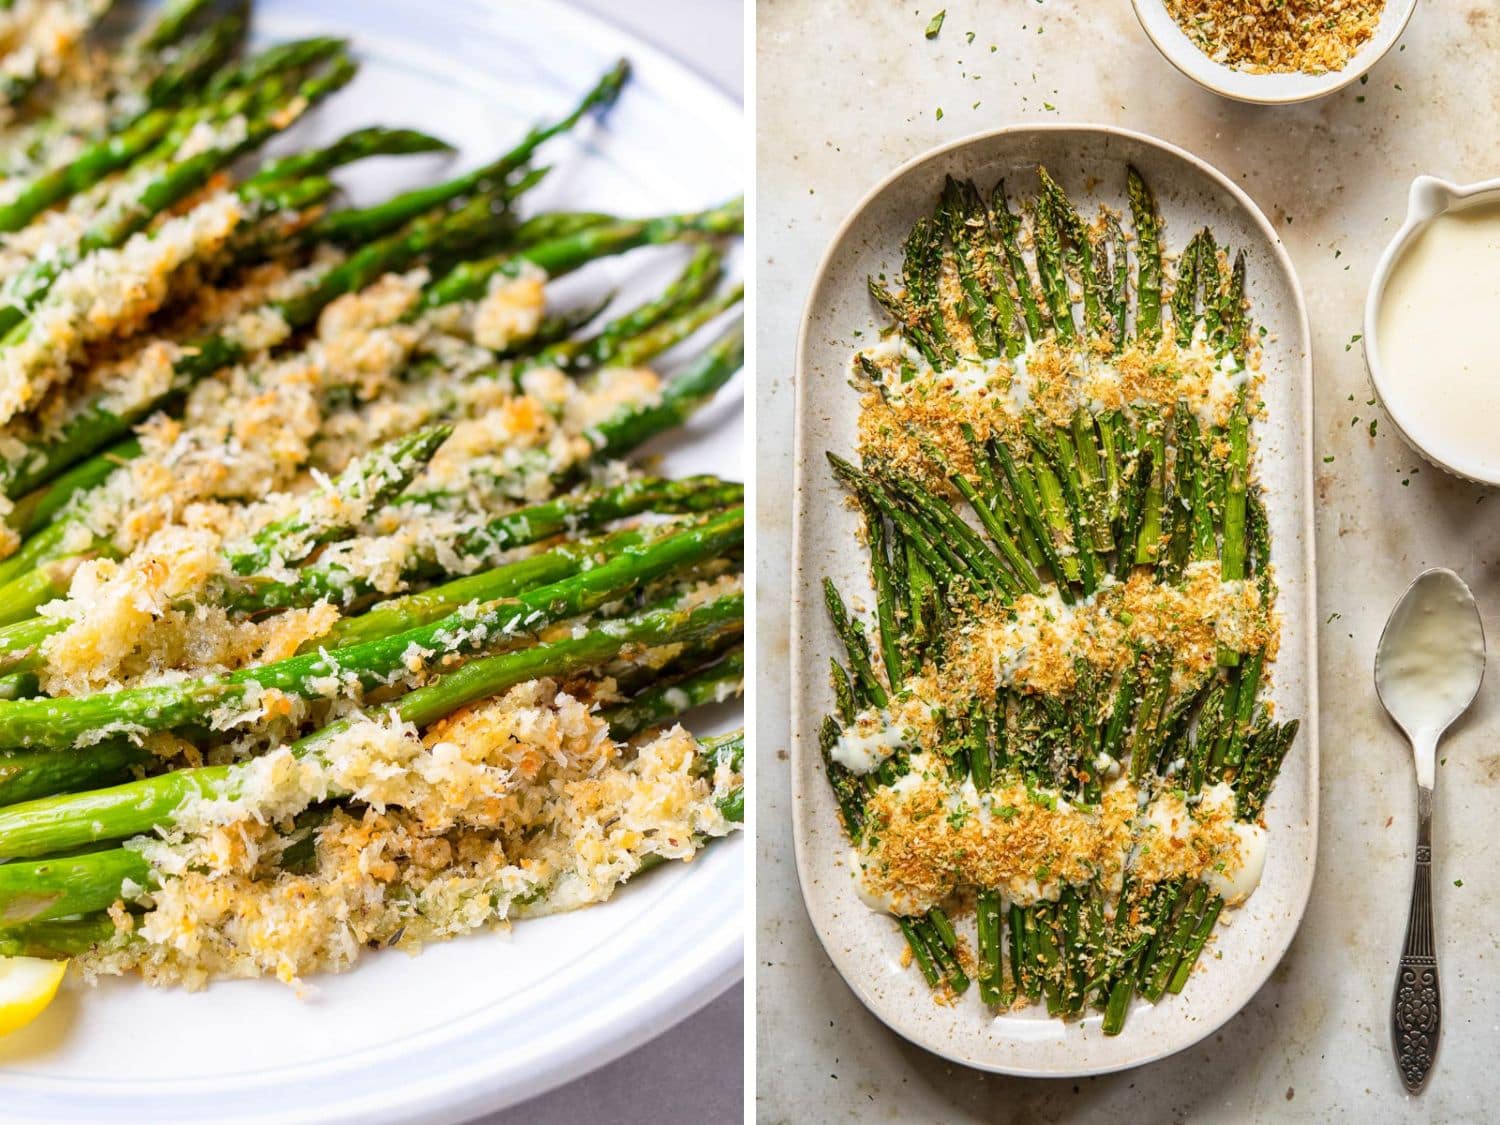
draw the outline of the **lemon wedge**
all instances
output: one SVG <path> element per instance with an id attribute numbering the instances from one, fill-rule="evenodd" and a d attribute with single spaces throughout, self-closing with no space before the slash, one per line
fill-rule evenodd
<path id="1" fill-rule="evenodd" d="M 64 976 L 68 962 L 64 960 L 52 960 L 28 957 L 0 957 L 0 1037 L 16 1031 L 33 1021 L 52 1001 Z"/>

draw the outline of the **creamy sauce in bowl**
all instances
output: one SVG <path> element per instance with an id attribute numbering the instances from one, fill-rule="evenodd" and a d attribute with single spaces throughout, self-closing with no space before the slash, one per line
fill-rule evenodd
<path id="1" fill-rule="evenodd" d="M 1376 320 L 1381 370 L 1379 388 L 1385 407 L 1410 440 L 1437 462 L 1477 479 L 1500 483 L 1500 322 L 1500 197 L 1435 215 L 1415 236 L 1393 264 L 1381 297 Z"/>

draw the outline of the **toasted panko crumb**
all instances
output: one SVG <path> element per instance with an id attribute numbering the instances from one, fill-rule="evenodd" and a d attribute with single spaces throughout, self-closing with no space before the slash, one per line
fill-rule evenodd
<path id="1" fill-rule="evenodd" d="M 486 348 L 501 351 L 534 335 L 540 326 L 545 305 L 544 287 L 548 275 L 538 267 L 527 262 L 514 278 L 498 272 L 491 280 L 486 293 L 474 310 L 472 332 L 474 341 Z"/>
<path id="2" fill-rule="evenodd" d="M 1065 604 L 1053 588 L 1043 595 L 1022 594 L 1009 606 L 981 610 L 960 621 L 948 644 L 948 658 L 936 675 L 934 701 L 961 709 L 972 698 L 989 698 L 1008 686 L 1062 698 L 1074 687 L 1080 662 L 1107 675 L 1123 669 L 1141 648 L 1170 651 L 1178 688 L 1211 672 L 1221 648 L 1243 653 L 1262 651 L 1273 660 L 1279 642 L 1279 621 L 1272 606 L 1264 605 L 1258 585 L 1250 581 L 1223 582 L 1217 560 L 1191 563 L 1179 582 L 1163 583 L 1144 573 L 1132 574 L 1124 583 L 1110 579 L 1093 597 L 1074 605 Z"/>
<path id="3" fill-rule="evenodd" d="M 1261 412 L 1259 350 L 1252 344 L 1242 363 L 1219 356 L 1200 333 L 1186 348 L 1168 337 L 1147 345 L 1132 341 L 1120 354 L 1109 354 L 1100 340 L 1097 346 L 1063 346 L 1051 338 L 1031 345 L 1019 356 L 993 360 L 963 360 L 952 369 L 936 370 L 899 350 L 884 346 L 862 353 L 855 381 L 870 388 L 861 401 L 858 447 L 866 461 L 894 467 L 943 493 L 950 488 L 929 451 L 934 447 L 952 468 L 971 477 L 976 469 L 966 427 L 979 445 L 992 438 L 1023 443 L 1025 421 L 1043 419 L 1065 427 L 1081 409 L 1094 415 L 1150 409 L 1169 421 L 1179 409 L 1191 410 L 1202 427 L 1223 427 L 1239 402 L 1253 419 Z M 879 386 L 870 386 L 871 371 L 879 378 Z"/>
<path id="4" fill-rule="evenodd" d="M 718 804 L 740 775 L 703 770 L 697 740 L 677 726 L 633 748 L 610 739 L 604 718 L 545 678 L 525 683 L 436 723 L 423 734 L 393 718 L 359 719 L 315 757 L 296 758 L 283 748 L 242 767 L 234 794 L 196 799 L 180 810 L 171 836 L 130 841 L 151 862 L 158 885 L 136 897 L 148 910 L 132 923 L 119 909 L 112 913 L 123 932 L 81 959 L 87 974 L 139 973 L 153 983 L 200 987 L 215 977 L 273 976 L 292 984 L 311 972 L 347 970 L 367 947 L 394 945 L 414 951 L 423 944 L 528 916 L 603 902 L 648 861 L 692 859 L 705 839 L 732 830 Z M 311 825 L 292 826 L 307 807 L 338 792 L 355 798 Z"/>
<path id="5" fill-rule="evenodd" d="M 941 758 L 924 753 L 913 758 L 912 770 L 894 785 L 879 787 L 868 800 L 863 845 L 853 854 L 860 894 L 899 915 L 920 915 L 964 888 L 992 887 L 1020 905 L 1056 899 L 1064 885 L 1096 882 L 1119 895 L 1127 862 L 1136 893 L 1171 879 L 1197 879 L 1215 869 L 1238 866 L 1244 853 L 1234 824 L 1235 802 L 1224 786 L 1208 787 L 1190 805 L 1174 790 L 1161 791 L 1143 808 L 1140 789 L 1122 776 L 1105 788 L 1098 806 L 1072 804 L 1055 793 L 1035 791 L 1018 782 L 981 793 L 969 785 L 954 785 Z"/>
<path id="6" fill-rule="evenodd" d="M 1165 8 L 1200 50 L 1216 61 L 1249 73 L 1296 73 L 1321 74 L 1342 69 L 1360 47 L 1374 35 L 1385 7 L 1385 0 L 1166 0 Z"/>
<path id="7" fill-rule="evenodd" d="M 212 580 L 227 574 L 218 536 L 205 529 L 172 525 L 152 535 L 135 553 L 120 561 L 100 557 L 81 563 L 73 574 L 68 596 L 43 605 L 41 614 L 67 625 L 43 643 L 42 687 L 51 695 L 74 695 L 150 681 L 170 672 L 200 675 L 288 658 L 306 643 L 327 632 L 339 618 L 338 610 L 325 602 L 258 620 L 234 617 L 221 605 L 195 599 Z"/>

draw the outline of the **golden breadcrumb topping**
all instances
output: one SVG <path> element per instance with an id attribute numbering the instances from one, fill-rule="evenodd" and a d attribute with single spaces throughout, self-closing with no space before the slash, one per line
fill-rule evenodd
<path id="1" fill-rule="evenodd" d="M 0 76 L 24 80 L 56 78 L 76 62 L 84 34 L 108 5 L 108 0 L 12 0 L 0 14 Z M 8 122 L 15 109 L 7 105 L 2 118 Z"/>
<path id="2" fill-rule="evenodd" d="M 38 307 L 30 311 L 26 336 L 6 347 L 0 355 L 0 423 L 5 423 L 38 401 L 53 384 L 67 380 L 73 363 L 90 343 L 134 332 L 166 302 L 174 276 L 185 263 L 209 256 L 224 245 L 244 215 L 244 204 L 231 192 L 215 194 L 180 217 L 171 218 L 153 231 L 134 234 L 121 248 L 91 252 L 57 278 Z"/>
<path id="3" fill-rule="evenodd" d="M 1199 877 L 1217 868 L 1238 866 L 1241 841 L 1235 829 L 1234 799 L 1214 786 L 1195 796 L 1190 807 L 1182 794 L 1166 790 L 1142 808 L 1139 789 L 1123 778 L 1105 788 L 1098 806 L 1075 805 L 1057 794 L 1014 783 L 981 792 L 970 782 L 954 784 L 942 759 L 921 753 L 913 758 L 911 770 L 892 785 L 878 788 L 866 805 L 866 827 L 854 860 L 860 894 L 894 913 L 919 915 L 964 888 L 991 887 L 1020 905 L 1057 897 L 1062 885 L 1098 882 L 1118 895 L 1127 863 L 1137 892 L 1165 881 Z"/>
<path id="4" fill-rule="evenodd" d="M 696 739 L 677 726 L 634 747 L 610 740 L 604 719 L 551 680 L 535 680 L 444 719 L 423 734 L 392 718 L 361 719 L 315 757 L 297 759 L 285 748 L 241 766 L 236 796 L 192 802 L 177 815 L 178 828 L 166 838 L 132 841 L 151 863 L 159 884 L 136 895 L 147 911 L 137 920 L 117 910 L 121 934 L 114 944 L 83 957 L 86 972 L 138 972 L 154 983 L 200 987 L 212 978 L 272 975 L 291 983 L 312 972 L 347 970 L 367 948 L 392 945 L 408 949 L 522 917 L 602 902 L 648 862 L 692 859 L 705 839 L 732 830 L 717 804 L 741 779 L 729 770 L 705 771 Z M 295 819 L 334 792 L 351 795 L 355 804 Z"/>
<path id="5" fill-rule="evenodd" d="M 1235 818 L 1235 800 L 1228 787 L 1220 783 L 1201 792 L 1190 810 L 1182 792 L 1171 790 L 1160 791 L 1142 815 L 1137 849 L 1132 868 L 1132 876 L 1142 888 L 1182 878 L 1200 878 L 1219 868 L 1238 866 L 1241 846 Z"/>
<path id="6" fill-rule="evenodd" d="M 964 432 L 966 426 L 980 444 L 992 438 L 1022 444 L 1027 420 L 1067 426 L 1081 408 L 1093 415 L 1121 410 L 1129 416 L 1147 408 L 1170 420 L 1180 407 L 1191 410 L 1202 427 L 1223 427 L 1242 396 L 1250 416 L 1260 413 L 1258 356 L 1251 354 L 1243 366 L 1233 357 L 1218 356 L 1199 334 L 1188 348 L 1166 338 L 1148 346 L 1133 342 L 1120 354 L 1110 354 L 1103 340 L 1096 346 L 1067 346 L 1050 337 L 1029 345 L 1017 357 L 962 361 L 951 369 L 935 370 L 901 349 L 886 346 L 861 353 L 857 379 L 868 386 L 868 369 L 879 371 L 882 380 L 862 398 L 858 445 L 865 458 L 896 466 L 932 484 L 940 477 L 923 443 L 933 443 L 952 468 L 971 476 L 974 470 L 972 447 Z"/>
<path id="7" fill-rule="evenodd" d="M 1018 784 L 979 793 L 970 783 L 954 786 L 940 762 L 921 754 L 913 759 L 911 771 L 892 786 L 879 788 L 867 804 L 867 826 L 857 858 L 860 889 L 867 896 L 905 907 L 898 913 L 922 913 L 964 886 L 1000 887 L 1011 900 L 1024 904 L 1055 895 L 1062 882 L 1086 882 L 1095 877 L 1116 884 L 1128 852 L 1137 805 L 1136 788 L 1124 782 L 1108 788 L 1098 809 L 1074 806 L 1054 795 L 1034 795 Z"/>
<path id="8" fill-rule="evenodd" d="M 1094 596 L 1069 606 L 1051 586 L 1041 595 L 1024 594 L 1009 606 L 982 607 L 958 625 L 949 638 L 947 659 L 936 674 L 937 699 L 963 709 L 973 698 L 991 698 L 1004 687 L 1061 697 L 1073 690 L 1080 663 L 1109 675 L 1125 669 L 1143 649 L 1170 652 L 1177 686 L 1199 680 L 1214 669 L 1220 649 L 1244 653 L 1263 650 L 1273 660 L 1279 640 L 1279 622 L 1254 582 L 1222 582 L 1217 559 L 1189 564 L 1180 582 L 1159 582 L 1147 573 L 1134 573 L 1123 583 L 1110 578 Z"/>
<path id="9" fill-rule="evenodd" d="M 212 578 L 225 576 L 228 570 L 218 537 L 206 529 L 172 525 L 157 532 L 125 560 L 95 559 L 83 562 L 74 573 L 67 597 L 42 606 L 41 614 L 69 624 L 43 643 L 42 687 L 51 695 L 74 695 L 155 680 L 172 671 L 203 675 L 293 656 L 305 643 L 326 633 L 338 620 L 338 610 L 325 603 L 256 620 L 233 616 L 221 606 L 196 598 Z"/>
<path id="10" fill-rule="evenodd" d="M 527 261 L 514 278 L 498 271 L 491 279 L 485 295 L 477 302 L 472 315 L 472 338 L 477 344 L 500 352 L 519 340 L 529 339 L 539 328 L 545 308 L 544 286 L 547 279 L 545 271 Z"/>
<path id="11" fill-rule="evenodd" d="M 1385 0 L 1165 0 L 1166 10 L 1199 48 L 1217 62 L 1251 73 L 1294 72 L 1321 74 L 1342 69 L 1377 29 L 1385 7 Z"/>

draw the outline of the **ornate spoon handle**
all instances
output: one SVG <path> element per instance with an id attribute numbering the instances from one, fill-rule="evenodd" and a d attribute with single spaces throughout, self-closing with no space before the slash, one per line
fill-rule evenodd
<path id="1" fill-rule="evenodd" d="M 1393 1045 L 1403 1084 L 1412 1094 L 1421 1091 L 1433 1064 L 1440 1035 L 1441 1003 L 1432 913 L 1431 872 L 1431 821 L 1432 789 L 1421 785 L 1418 792 L 1418 832 L 1413 889 L 1407 929 L 1399 964 L 1392 1010 Z"/>

